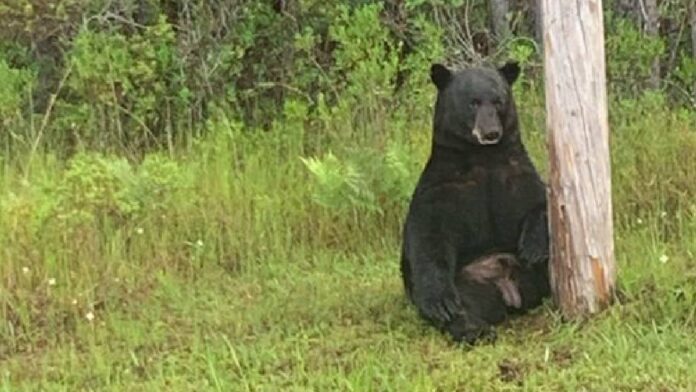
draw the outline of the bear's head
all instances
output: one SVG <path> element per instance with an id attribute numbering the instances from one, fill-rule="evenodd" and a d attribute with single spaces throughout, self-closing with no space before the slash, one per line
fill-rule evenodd
<path id="1" fill-rule="evenodd" d="M 479 146 L 496 145 L 511 141 L 519 140 L 517 115 L 511 91 L 511 87 L 519 75 L 520 69 L 517 63 L 508 63 L 499 69 L 480 67 L 464 69 L 455 72 L 440 64 L 434 64 L 431 68 L 431 80 L 437 86 L 438 92 L 434 118 L 434 125 L 436 142 L 450 146 L 464 143 Z"/>

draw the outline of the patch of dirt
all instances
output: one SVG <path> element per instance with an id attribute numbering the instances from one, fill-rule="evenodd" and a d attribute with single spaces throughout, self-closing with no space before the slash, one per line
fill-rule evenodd
<path id="1" fill-rule="evenodd" d="M 499 326 L 498 328 L 506 333 L 511 333 L 521 339 L 527 339 L 530 334 L 540 336 L 547 335 L 552 332 L 553 328 L 552 318 L 550 316 L 550 311 L 545 308 L 540 308 L 523 315 L 515 316 Z"/>
<path id="2" fill-rule="evenodd" d="M 520 386 L 523 384 L 526 373 L 524 368 L 525 367 L 513 360 L 506 359 L 498 363 L 498 369 L 499 371 L 498 376 L 501 381 L 508 383 L 514 383 Z"/>
<path id="3" fill-rule="evenodd" d="M 559 348 L 554 350 L 551 354 L 550 361 L 557 366 L 561 368 L 565 368 L 571 366 L 574 357 L 573 353 L 570 348 Z"/>

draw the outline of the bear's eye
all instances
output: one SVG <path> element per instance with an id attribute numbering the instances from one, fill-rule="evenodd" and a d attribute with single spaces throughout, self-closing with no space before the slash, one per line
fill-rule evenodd
<path id="1" fill-rule="evenodd" d="M 499 109 L 501 109 L 503 105 L 502 106 L 502 101 L 499 99 L 495 99 L 493 102 L 494 105 Z"/>
<path id="2" fill-rule="evenodd" d="M 477 99 L 473 99 L 470 103 L 470 107 L 474 109 L 477 108 L 480 104 L 481 103 L 480 100 Z"/>

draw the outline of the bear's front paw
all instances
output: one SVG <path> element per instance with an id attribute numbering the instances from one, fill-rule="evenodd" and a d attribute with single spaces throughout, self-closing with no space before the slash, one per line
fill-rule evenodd
<path id="1" fill-rule="evenodd" d="M 440 326 L 446 325 L 463 313 L 463 305 L 457 293 L 453 290 L 444 290 L 436 295 L 428 295 L 418 302 L 418 306 L 421 313 L 425 318 Z"/>

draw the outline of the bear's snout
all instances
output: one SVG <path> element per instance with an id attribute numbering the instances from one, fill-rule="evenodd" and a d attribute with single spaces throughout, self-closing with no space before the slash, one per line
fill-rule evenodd
<path id="1" fill-rule="evenodd" d="M 479 144 L 486 145 L 495 144 L 499 142 L 502 137 L 503 132 L 501 123 L 495 106 L 488 104 L 481 104 L 477 109 L 474 128 L 472 132 Z"/>

